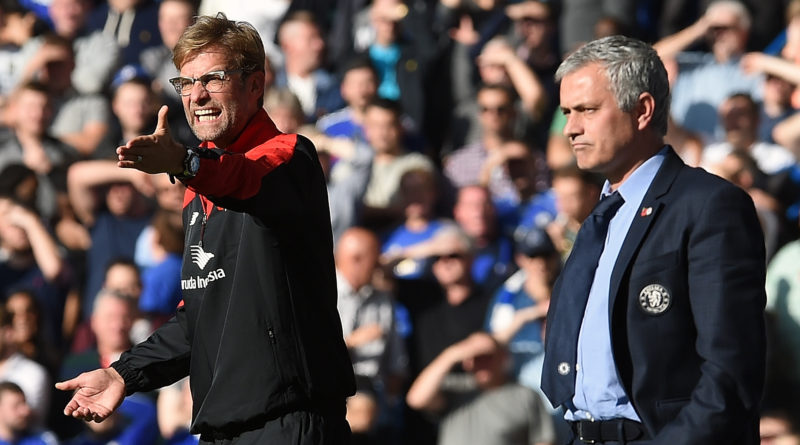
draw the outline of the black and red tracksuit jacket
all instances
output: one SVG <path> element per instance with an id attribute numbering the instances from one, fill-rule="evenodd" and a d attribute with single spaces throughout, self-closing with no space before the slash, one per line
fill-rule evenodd
<path id="1" fill-rule="evenodd" d="M 189 375 L 193 399 L 193 433 L 211 434 L 277 416 L 289 411 L 339 405 L 355 390 L 353 371 L 344 341 L 336 304 L 337 297 L 330 218 L 324 177 L 313 145 L 304 137 L 279 132 L 263 109 L 254 116 L 235 143 L 223 151 L 206 142 L 200 150 L 201 162 L 197 176 L 185 182 L 188 187 L 184 202 L 185 247 L 182 272 L 183 301 L 174 318 L 156 331 L 149 339 L 126 352 L 112 366 L 124 377 L 127 392 L 153 390 Z"/>

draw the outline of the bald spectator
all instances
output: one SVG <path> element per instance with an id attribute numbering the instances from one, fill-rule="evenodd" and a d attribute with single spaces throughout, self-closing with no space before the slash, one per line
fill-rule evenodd
<path id="1" fill-rule="evenodd" d="M 285 18 L 278 30 L 277 38 L 284 57 L 284 69 L 276 74 L 276 86 L 280 88 L 287 88 L 296 94 L 301 103 L 306 119 L 313 122 L 321 116 L 341 108 L 344 104 L 339 94 L 339 86 L 333 75 L 323 68 L 323 57 L 325 46 L 316 18 L 310 13 L 305 11 L 295 11 Z"/>
<path id="2" fill-rule="evenodd" d="M 96 347 L 82 353 L 70 355 L 65 358 L 60 374 L 61 379 L 72 378 L 81 373 L 95 369 L 99 366 L 105 368 L 132 346 L 130 337 L 136 311 L 135 303 L 130 296 L 112 290 L 104 289 L 96 296 L 90 322 L 92 331 L 96 339 Z M 102 422 L 77 422 L 72 426 L 71 435 L 80 432 L 78 436 L 67 443 L 71 445 L 92 445 L 106 443 L 116 443 L 123 445 L 152 444 L 158 438 L 158 429 L 155 403 L 147 397 L 139 394 L 135 394 L 125 398 L 118 410 Z"/>
<path id="3" fill-rule="evenodd" d="M 390 376 L 399 377 L 405 373 L 406 356 L 404 348 L 396 330 L 392 294 L 373 287 L 373 277 L 377 273 L 380 243 L 376 235 L 370 231 L 362 228 L 355 227 L 345 231 L 336 247 L 335 255 L 339 289 L 338 308 L 343 325 L 343 331 L 356 374 L 378 380 L 383 380 Z"/>
<path id="4" fill-rule="evenodd" d="M 396 404 L 401 391 L 403 380 L 407 372 L 407 357 L 403 341 L 398 332 L 395 319 L 394 299 L 391 294 L 374 286 L 373 278 L 377 272 L 380 244 L 378 237 L 368 230 L 356 227 L 345 231 L 337 245 L 335 253 L 338 289 L 338 308 L 342 323 L 345 342 L 348 347 L 356 376 L 364 377 L 378 393 L 379 409 L 385 410 L 388 404 Z"/>
<path id="5" fill-rule="evenodd" d="M 135 308 L 132 298 L 128 295 L 109 290 L 103 289 L 96 297 L 90 320 L 91 329 L 96 339 L 96 347 L 92 350 L 82 354 L 85 362 L 81 363 L 78 356 L 68 357 L 62 370 L 62 378 L 71 378 L 79 373 L 101 366 L 106 367 L 118 358 L 120 354 L 131 347 L 130 332 L 134 318 Z"/>
<path id="6" fill-rule="evenodd" d="M 751 23 L 750 13 L 741 2 L 730 0 L 716 0 L 709 5 L 705 12 L 694 24 L 657 42 L 654 46 L 669 72 L 672 85 L 671 115 L 677 124 L 693 132 L 701 134 L 707 143 L 723 139 L 723 132 L 717 118 L 717 109 L 727 97 L 736 92 L 745 92 L 760 100 L 762 77 L 747 75 L 740 66 L 740 61 L 746 49 Z M 704 41 L 709 44 L 711 52 L 686 52 L 694 44 Z"/>

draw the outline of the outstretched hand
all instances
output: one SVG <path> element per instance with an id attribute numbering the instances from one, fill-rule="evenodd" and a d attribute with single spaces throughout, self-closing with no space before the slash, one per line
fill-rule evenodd
<path id="1" fill-rule="evenodd" d="M 64 415 L 87 421 L 101 422 L 110 416 L 116 408 L 120 406 L 125 396 L 125 384 L 123 378 L 112 368 L 105 368 L 83 373 L 72 379 L 62 382 L 56 383 L 55 387 L 60 390 L 75 390 L 75 393 L 64 409 Z"/>
<path id="2" fill-rule="evenodd" d="M 158 113 L 157 126 L 152 134 L 139 136 L 132 139 L 125 145 L 117 148 L 119 168 L 134 168 L 147 173 L 165 173 L 178 174 L 183 172 L 183 160 L 186 154 L 186 148 L 174 140 L 171 136 L 167 120 L 168 106 L 162 106 Z"/>

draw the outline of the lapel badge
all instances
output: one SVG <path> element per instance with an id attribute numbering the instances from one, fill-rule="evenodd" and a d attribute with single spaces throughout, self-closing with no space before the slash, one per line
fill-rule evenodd
<path id="1" fill-rule="evenodd" d="M 565 375 L 569 374 L 570 370 L 570 365 L 566 362 L 562 362 L 558 365 L 557 370 L 560 375 Z"/>
<path id="2" fill-rule="evenodd" d="M 639 296 L 639 300 L 640 306 L 645 313 L 649 315 L 659 315 L 666 311 L 671 306 L 672 298 L 667 288 L 659 284 L 650 284 L 643 288 Z"/>
<path id="3" fill-rule="evenodd" d="M 644 207 L 641 209 L 640 216 L 643 217 L 648 216 L 652 214 L 653 210 L 652 207 Z"/>

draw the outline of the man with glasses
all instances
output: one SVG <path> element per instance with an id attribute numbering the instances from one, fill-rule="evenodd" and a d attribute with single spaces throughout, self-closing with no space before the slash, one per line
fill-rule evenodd
<path id="1" fill-rule="evenodd" d="M 477 184 L 487 185 L 494 198 L 509 197 L 513 199 L 516 195 L 508 173 L 502 168 L 494 168 L 493 157 L 497 158 L 503 144 L 514 138 L 517 113 L 514 103 L 514 92 L 509 88 L 500 84 L 482 85 L 476 96 L 480 137 L 474 142 L 466 145 L 452 152 L 443 159 L 443 170 L 445 175 L 456 188 Z"/>
<path id="2" fill-rule="evenodd" d="M 350 431 L 345 419 L 345 399 L 354 392 L 354 378 L 336 308 L 336 287 L 330 222 L 324 176 L 312 144 L 302 136 L 280 133 L 262 108 L 265 51 L 256 30 L 248 23 L 229 21 L 222 13 L 216 17 L 201 17 L 185 31 L 174 50 L 174 61 L 181 75 L 171 80 L 182 99 L 188 123 L 202 144 L 199 148 L 185 147 L 173 140 L 166 125 L 166 107 L 161 108 L 155 133 L 137 137 L 118 149 L 119 166 L 154 173 L 166 173 L 182 181 L 188 188 L 184 201 L 185 252 L 181 283 L 184 297 L 174 318 L 107 368 L 93 371 L 57 385 L 62 390 L 77 390 L 64 411 L 66 415 L 100 422 L 112 413 L 126 393 L 153 390 L 189 375 L 194 403 L 192 432 L 201 435 L 201 443 L 251 444 L 260 443 L 336 444 L 346 442 Z"/>

